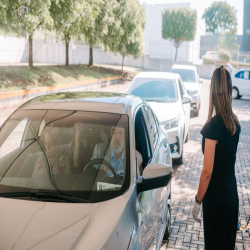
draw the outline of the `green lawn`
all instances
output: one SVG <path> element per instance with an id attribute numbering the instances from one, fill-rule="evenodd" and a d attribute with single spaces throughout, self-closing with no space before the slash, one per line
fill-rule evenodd
<path id="1" fill-rule="evenodd" d="M 71 83 L 91 79 L 98 78 L 102 78 L 115 76 L 121 74 L 120 72 L 115 70 L 98 67 L 89 67 L 85 65 L 71 65 L 69 66 L 39 66 L 32 68 L 25 66 L 4 66 L 0 67 L 0 91 L 8 91 L 24 89 L 29 89 L 34 87 L 45 86 L 51 86 L 60 84 Z"/>

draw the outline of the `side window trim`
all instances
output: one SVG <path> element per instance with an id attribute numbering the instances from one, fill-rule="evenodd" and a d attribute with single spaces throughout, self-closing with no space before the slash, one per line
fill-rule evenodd
<path id="1" fill-rule="evenodd" d="M 145 118 L 143 112 L 143 107 L 144 105 L 142 104 L 140 105 L 138 105 L 134 112 L 134 132 L 135 130 L 135 125 L 136 117 L 139 111 L 140 110 L 141 110 L 143 122 L 142 120 L 144 133 L 146 137 L 147 149 L 149 149 L 150 156 L 149 160 L 147 164 L 151 164 L 149 163 L 151 162 L 153 157 L 153 153 L 150 141 L 150 136 L 149 138 L 148 130 L 146 124 Z M 135 136 L 135 133 L 134 136 L 134 140 L 136 140 Z M 135 142 L 135 150 L 136 148 L 136 141 Z"/>
<path id="2" fill-rule="evenodd" d="M 182 101 L 183 99 L 184 91 L 183 91 L 181 82 L 179 78 L 178 79 L 178 83 L 180 91 L 181 97 Z"/>

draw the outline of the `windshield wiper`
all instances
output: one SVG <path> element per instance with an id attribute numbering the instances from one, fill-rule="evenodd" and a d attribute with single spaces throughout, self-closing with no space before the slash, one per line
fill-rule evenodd
<path id="1" fill-rule="evenodd" d="M 33 190 L 29 192 L 16 192 L 4 193 L 0 193 L 0 197 L 10 198 L 25 197 L 34 197 L 39 199 L 46 198 L 56 199 L 69 201 L 73 203 L 87 203 L 90 201 L 79 198 L 77 198 L 71 195 L 65 194 L 56 193 L 44 192 L 40 192 L 37 190 Z"/>

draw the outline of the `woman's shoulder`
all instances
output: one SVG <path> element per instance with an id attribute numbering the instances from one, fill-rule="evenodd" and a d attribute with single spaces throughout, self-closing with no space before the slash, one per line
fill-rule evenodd
<path id="1" fill-rule="evenodd" d="M 211 118 L 211 120 L 206 123 L 202 129 L 200 133 L 206 138 L 214 140 L 218 140 L 219 138 L 220 132 L 224 123 L 222 118 L 220 114 L 216 114 L 215 116 Z"/>

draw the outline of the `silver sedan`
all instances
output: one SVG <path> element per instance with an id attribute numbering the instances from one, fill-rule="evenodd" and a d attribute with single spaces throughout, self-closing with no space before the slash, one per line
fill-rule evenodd
<path id="1" fill-rule="evenodd" d="M 85 249 L 89 250 L 106 249 L 160 249 L 163 238 L 168 239 L 171 217 L 171 179 L 173 171 L 168 140 L 151 108 L 140 98 L 125 94 L 90 92 L 61 92 L 38 97 L 19 107 L 5 122 L 0 129 L 0 249 L 15 249 L 19 250 L 30 249 L 38 250 L 43 249 Z"/>

